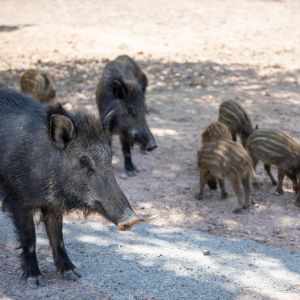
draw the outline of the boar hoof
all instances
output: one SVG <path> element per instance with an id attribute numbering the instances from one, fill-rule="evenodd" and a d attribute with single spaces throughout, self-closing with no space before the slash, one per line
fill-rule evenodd
<path id="1" fill-rule="evenodd" d="M 64 278 L 71 281 L 74 281 L 78 280 L 81 276 L 80 271 L 79 273 L 77 269 L 75 269 L 73 270 L 65 271 L 63 274 Z"/>
<path id="2" fill-rule="evenodd" d="M 130 177 L 133 177 L 137 175 L 138 171 L 137 170 L 133 170 L 131 171 L 127 171 L 127 175 Z"/>
<path id="3" fill-rule="evenodd" d="M 281 195 L 285 193 L 281 190 L 278 191 L 277 189 L 274 194 L 277 195 Z"/>
<path id="4" fill-rule="evenodd" d="M 199 193 L 195 195 L 195 198 L 199 200 L 202 200 L 204 198 L 204 194 L 203 193 Z"/>
<path id="5" fill-rule="evenodd" d="M 257 181 L 253 181 L 252 185 L 256 188 L 258 188 L 263 185 L 262 183 Z"/>
<path id="6" fill-rule="evenodd" d="M 224 193 L 222 193 L 221 197 L 222 199 L 226 199 L 228 197 L 228 193 L 226 192 Z"/>
<path id="7" fill-rule="evenodd" d="M 231 212 L 235 214 L 241 213 L 241 208 L 236 208 Z"/>
<path id="8" fill-rule="evenodd" d="M 45 277 L 43 275 L 39 275 L 36 277 L 28 277 L 27 280 L 27 285 L 31 288 L 33 289 L 37 289 L 38 285 L 43 286 L 47 285 L 46 284 Z"/>
<path id="9" fill-rule="evenodd" d="M 297 199 L 295 203 L 296 206 L 299 207 L 300 207 L 300 200 Z"/>

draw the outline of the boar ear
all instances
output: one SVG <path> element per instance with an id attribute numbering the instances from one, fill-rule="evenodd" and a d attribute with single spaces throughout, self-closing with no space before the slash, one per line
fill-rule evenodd
<path id="1" fill-rule="evenodd" d="M 147 92 L 146 91 L 146 89 L 148 85 L 148 80 L 146 75 L 144 74 L 143 74 L 138 81 L 143 93 Z"/>
<path id="2" fill-rule="evenodd" d="M 114 98 L 120 99 L 123 100 L 127 91 L 125 84 L 121 81 L 117 80 L 114 80 L 112 84 L 112 89 Z"/>
<path id="3" fill-rule="evenodd" d="M 50 119 L 50 135 L 55 145 L 60 149 L 65 149 L 68 143 L 73 139 L 75 135 L 75 131 L 73 123 L 68 117 L 58 114 L 53 114 Z"/>
<path id="4" fill-rule="evenodd" d="M 118 109 L 119 103 L 119 101 L 113 101 L 110 106 L 109 106 L 107 110 L 106 109 L 102 115 L 101 114 L 102 125 L 104 129 L 109 131 L 110 128 L 113 121 L 114 116 L 115 116 Z"/>
<path id="5" fill-rule="evenodd" d="M 45 85 L 45 89 L 48 89 L 49 85 L 50 85 L 50 81 L 47 75 L 43 73 L 42 75 L 44 79 Z"/>

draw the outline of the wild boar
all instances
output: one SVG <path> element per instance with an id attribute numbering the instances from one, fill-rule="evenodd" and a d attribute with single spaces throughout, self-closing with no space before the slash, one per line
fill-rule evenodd
<path id="1" fill-rule="evenodd" d="M 209 143 L 209 142 L 229 139 L 229 141 L 232 137 L 227 126 L 219 122 L 215 122 L 206 127 L 202 134 L 202 145 Z M 207 173 L 206 176 L 206 182 L 210 189 L 212 190 L 216 190 L 217 188 L 217 180 L 212 175 Z M 227 197 L 227 193 L 224 192 L 222 196 L 223 198 Z"/>
<path id="2" fill-rule="evenodd" d="M 30 95 L 36 99 L 43 103 L 50 103 L 54 101 L 56 94 L 55 86 L 53 82 L 48 75 L 38 70 L 32 69 L 25 71 L 22 75 L 20 79 L 20 83 L 21 91 Z"/>
<path id="3" fill-rule="evenodd" d="M 226 125 L 229 129 L 232 135 L 232 138 L 235 142 L 237 139 L 237 135 L 239 135 L 242 143 L 245 148 L 247 138 L 250 136 L 254 129 L 252 123 L 252 121 L 249 115 L 239 104 L 231 100 L 229 100 L 222 103 L 219 108 L 219 116 L 218 121 Z"/>
<path id="4" fill-rule="evenodd" d="M 14 223 L 22 252 L 22 269 L 30 287 L 35 288 L 39 285 L 44 285 L 45 281 L 39 269 L 36 253 L 36 239 L 33 215 L 36 210 L 41 211 L 52 250 L 56 267 L 67 279 L 78 279 L 80 275 L 68 256 L 64 245 L 62 229 L 63 212 L 75 210 L 81 210 L 87 214 L 91 212 L 99 213 L 118 226 L 119 230 L 127 230 L 133 225 L 139 222 L 128 201 L 115 179 L 112 168 L 112 154 L 109 145 L 109 125 L 115 111 L 111 110 L 104 115 L 101 124 L 98 119 L 89 114 L 81 112 L 68 112 L 59 104 L 45 106 L 26 95 L 7 88 L 0 88 L 0 189 L 3 194 L 3 208 L 11 217 Z"/>
<path id="5" fill-rule="evenodd" d="M 244 148 L 239 144 L 231 140 L 222 140 L 218 141 L 215 141 L 204 144 L 198 153 L 198 161 L 200 184 L 200 188 L 199 199 L 202 199 L 204 194 L 204 188 L 208 178 L 213 177 L 217 178 L 221 191 L 222 198 L 226 198 L 227 194 L 224 183 L 224 179 L 227 178 L 231 184 L 238 201 L 238 206 L 233 211 L 233 213 L 239 213 L 242 208 L 249 208 L 252 204 L 252 183 L 253 171 L 252 160 Z M 244 200 L 243 197 L 243 192 L 240 186 L 242 184 L 244 191 Z"/>
<path id="6" fill-rule="evenodd" d="M 292 180 L 294 189 L 297 195 L 297 204 L 300 200 L 297 179 L 300 173 L 300 144 L 288 135 L 278 130 L 272 129 L 265 129 L 261 128 L 254 131 L 248 140 L 246 146 L 253 161 L 254 168 L 256 168 L 257 163 L 261 160 L 264 164 L 265 169 L 273 185 L 277 185 L 276 192 L 282 195 L 283 191 L 282 185 L 285 174 Z M 275 179 L 271 171 L 271 165 L 276 165 L 278 169 L 278 183 Z"/>
<path id="7" fill-rule="evenodd" d="M 131 149 L 135 143 L 139 144 L 142 150 L 151 151 L 157 147 L 156 142 L 150 130 L 146 120 L 146 114 L 147 110 L 145 102 L 145 94 L 148 82 L 147 78 L 135 61 L 128 56 L 124 55 L 118 57 L 114 60 L 106 64 L 101 78 L 98 84 L 96 94 L 96 100 L 100 116 L 107 110 L 114 101 L 119 101 L 120 108 L 114 117 L 110 129 L 111 134 L 119 134 L 124 160 L 125 170 L 129 176 L 133 176 L 137 174 L 137 168 L 133 165 L 131 155 Z"/>

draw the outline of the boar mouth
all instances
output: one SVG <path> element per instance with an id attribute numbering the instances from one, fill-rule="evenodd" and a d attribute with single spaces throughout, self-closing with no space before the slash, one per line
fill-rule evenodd
<path id="1" fill-rule="evenodd" d="M 152 151 L 158 147 L 157 145 L 151 145 L 153 146 L 146 147 L 146 150 L 150 152 L 151 151 Z"/>
<path id="2" fill-rule="evenodd" d="M 132 210 L 127 208 L 124 212 L 123 212 L 121 217 L 117 217 L 117 221 L 110 216 L 108 214 L 101 203 L 99 201 L 95 201 L 95 205 L 96 211 L 100 213 L 102 215 L 108 220 L 115 224 L 120 231 L 126 231 L 130 229 L 136 224 L 137 224 L 143 221 L 142 220 L 136 216 Z"/>

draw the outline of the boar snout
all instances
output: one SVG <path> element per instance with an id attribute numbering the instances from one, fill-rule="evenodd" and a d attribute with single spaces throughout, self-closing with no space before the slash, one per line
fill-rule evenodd
<path id="1" fill-rule="evenodd" d="M 147 151 L 151 151 L 158 147 L 154 138 L 151 132 L 150 131 L 148 127 L 146 131 L 144 134 L 141 134 L 141 138 L 140 138 L 143 149 Z"/>
<path id="2" fill-rule="evenodd" d="M 56 90 L 53 90 L 49 93 L 49 97 L 52 99 L 56 97 Z"/>
<path id="3" fill-rule="evenodd" d="M 147 144 L 146 142 L 145 148 L 147 151 L 151 151 L 158 147 L 153 137 Z"/>
<path id="4" fill-rule="evenodd" d="M 126 231 L 131 229 L 134 225 L 139 223 L 143 221 L 135 215 L 134 212 L 130 211 L 128 211 L 124 213 L 120 221 L 120 222 L 117 223 L 117 228 L 121 231 Z"/>
<path id="5" fill-rule="evenodd" d="M 117 225 L 118 229 L 121 231 L 126 231 L 131 229 L 133 225 L 140 223 L 142 221 L 138 218 L 137 217 L 133 218 L 133 219 L 126 222 L 123 222 Z"/>

